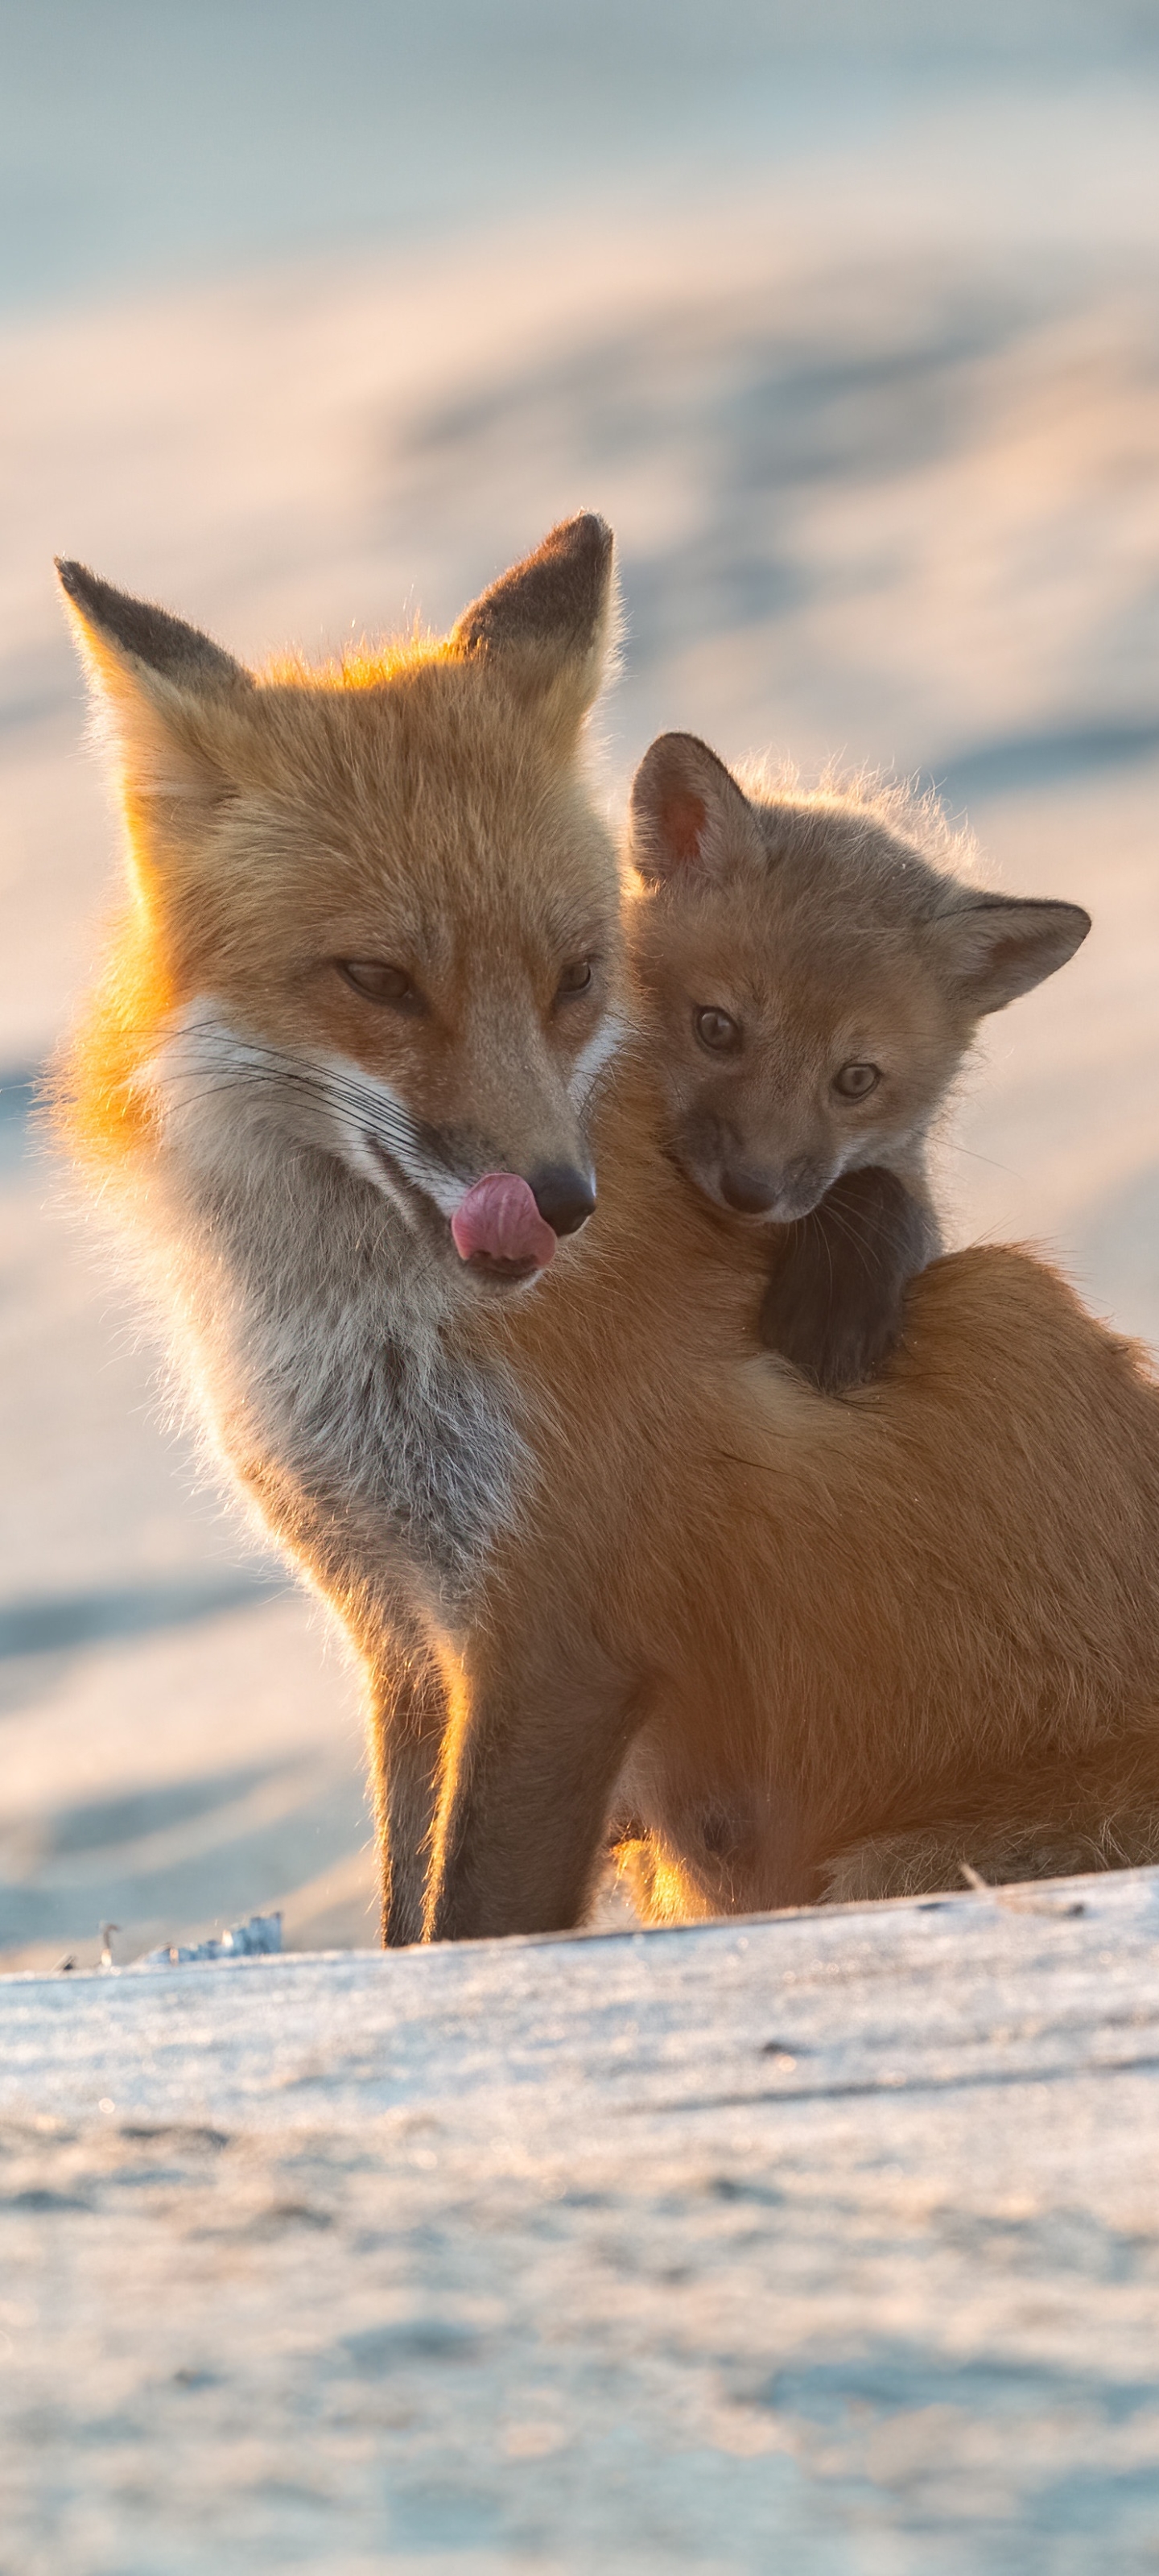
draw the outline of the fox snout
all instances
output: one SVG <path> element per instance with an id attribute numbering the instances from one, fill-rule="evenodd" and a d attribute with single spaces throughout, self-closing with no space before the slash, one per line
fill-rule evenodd
<path id="1" fill-rule="evenodd" d="M 579 1230 L 593 1213 L 596 1203 L 596 1193 L 592 1177 L 569 1165 L 551 1165 L 532 1175 L 529 1185 L 541 1217 L 557 1236 L 567 1236 Z"/>
<path id="2" fill-rule="evenodd" d="M 792 1223 L 812 1213 L 834 1176 L 828 1169 L 821 1171 L 812 1159 L 803 1157 L 779 1169 L 728 1162 L 722 1163 L 717 1179 L 722 1203 L 736 1212 L 777 1223 Z"/>
<path id="3" fill-rule="evenodd" d="M 766 1141 L 760 1133 L 746 1134 L 742 1123 L 697 1100 L 672 1129 L 672 1150 L 690 1181 L 715 1205 L 757 1221 L 788 1224 L 810 1214 L 838 1174 L 840 1162 L 819 1137 L 793 1146 L 789 1139 L 777 1161 L 766 1160 L 761 1147 Z"/>
<path id="4" fill-rule="evenodd" d="M 340 1056 L 315 1065 L 312 1078 L 285 1058 L 291 1077 L 285 1094 L 291 1121 L 302 1122 L 304 1096 L 315 1093 L 330 1106 L 332 1140 L 341 1154 L 396 1205 L 410 1228 L 461 1277 L 463 1269 L 497 1284 L 519 1283 L 540 1275 L 552 1262 L 560 1239 L 577 1233 L 595 1210 L 596 1189 L 583 1134 L 566 1098 L 532 1100 L 540 1136 L 511 1134 L 512 1126 L 533 1124 L 506 1117 L 507 1098 L 488 1100 L 483 1083 L 472 1086 L 477 1112 L 470 1122 L 436 1121 L 410 1104 L 399 1087 Z"/>
<path id="5" fill-rule="evenodd" d="M 551 1166 L 528 1181 L 511 1172 L 486 1174 L 467 1191 L 451 1220 L 451 1235 L 460 1258 L 485 1276 L 513 1282 L 534 1276 L 553 1260 L 558 1238 L 578 1231 L 593 1211 L 597 1200 L 590 1177 L 568 1166 Z"/>

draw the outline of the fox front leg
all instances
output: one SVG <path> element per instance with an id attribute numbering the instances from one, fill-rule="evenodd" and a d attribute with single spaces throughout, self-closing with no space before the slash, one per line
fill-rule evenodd
<path id="1" fill-rule="evenodd" d="M 448 1720 L 448 1703 L 441 1672 L 428 1647 L 399 1633 L 376 1656 L 371 1671 L 369 1726 L 370 1769 L 380 1869 L 382 1938 L 384 1946 L 406 1946 L 423 1938 L 425 1886 L 437 1799 L 442 1748 Z"/>
<path id="2" fill-rule="evenodd" d="M 783 1230 L 790 1240 L 782 1247 L 762 1304 L 759 1333 L 765 1347 L 790 1360 L 820 1392 L 836 1394 L 872 1379 L 896 1346 L 903 1328 L 905 1288 L 939 1251 L 935 1222 L 929 1208 L 892 1170 L 868 1167 L 842 1175 L 810 1215 Z"/>
<path id="3" fill-rule="evenodd" d="M 525 1657 L 503 1655 L 501 1638 L 488 1638 L 487 1671 L 467 1672 L 463 1706 L 448 1734 L 427 1901 L 426 1937 L 435 1941 L 568 1930 L 581 1920 L 605 1854 L 606 1820 L 613 1788 L 636 1723 L 629 1686 L 590 1637 L 578 1637 L 553 1652 L 542 1641 Z"/>

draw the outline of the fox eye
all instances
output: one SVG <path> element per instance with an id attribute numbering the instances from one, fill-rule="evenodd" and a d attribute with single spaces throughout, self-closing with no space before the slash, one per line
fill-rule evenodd
<path id="1" fill-rule="evenodd" d="M 872 1064 L 852 1062 L 842 1067 L 834 1077 L 832 1087 L 844 1100 L 857 1101 L 864 1099 L 877 1085 L 881 1078 L 880 1068 Z"/>
<path id="2" fill-rule="evenodd" d="M 576 997 L 588 991 L 592 983 L 595 961 L 589 956 L 575 960 L 565 967 L 559 979 L 556 998 L 560 1000 Z"/>
<path id="3" fill-rule="evenodd" d="M 414 1011 L 423 1009 L 422 998 L 404 970 L 389 963 L 371 960 L 335 960 L 337 970 L 347 984 L 361 996 L 377 1004 Z"/>
<path id="4" fill-rule="evenodd" d="M 739 1025 L 729 1014 L 715 1007 L 704 1007 L 695 1013 L 696 1032 L 701 1042 L 713 1052 L 734 1052 L 741 1044 L 741 1031 Z"/>

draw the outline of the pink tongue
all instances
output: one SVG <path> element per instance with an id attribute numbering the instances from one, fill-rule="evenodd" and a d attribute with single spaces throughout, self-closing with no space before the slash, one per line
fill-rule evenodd
<path id="1" fill-rule="evenodd" d="M 504 1262 L 533 1264 L 537 1269 L 545 1269 L 555 1255 L 557 1236 L 540 1214 L 529 1185 L 516 1174 L 499 1172 L 485 1175 L 467 1192 L 451 1220 L 451 1232 L 459 1255 L 465 1262 L 480 1254 Z"/>

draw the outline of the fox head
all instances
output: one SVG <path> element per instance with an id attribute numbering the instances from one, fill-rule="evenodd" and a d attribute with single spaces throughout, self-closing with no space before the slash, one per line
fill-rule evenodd
<path id="1" fill-rule="evenodd" d="M 842 1172 L 886 1162 L 924 1136 L 984 1016 L 1027 992 L 1067 961 L 1091 927 L 1087 912 L 1065 902 L 1023 900 L 985 893 L 939 869 L 857 794 L 749 798 L 711 750 L 691 736 L 672 733 L 653 743 L 633 781 L 630 848 L 641 890 L 633 911 L 633 946 L 643 1002 L 665 1085 L 671 1150 L 691 1180 L 716 1204 L 757 1219 L 788 1223 L 808 1215 Z"/>
<path id="2" fill-rule="evenodd" d="M 395 647 L 318 671 L 290 662 L 254 675 L 190 625 L 118 592 L 73 562 L 58 567 L 119 777 L 135 906 L 76 1070 L 77 1126 L 100 1151 L 197 1103 L 218 1137 L 258 1129 L 340 1157 L 392 1203 L 448 1276 L 502 1285 L 534 1276 L 596 1203 L 584 1108 L 616 1033 L 620 889 L 613 847 L 586 794 L 580 762 L 581 727 L 602 680 L 612 605 L 612 536 L 597 517 L 568 521 L 465 612 L 448 640 Z"/>

